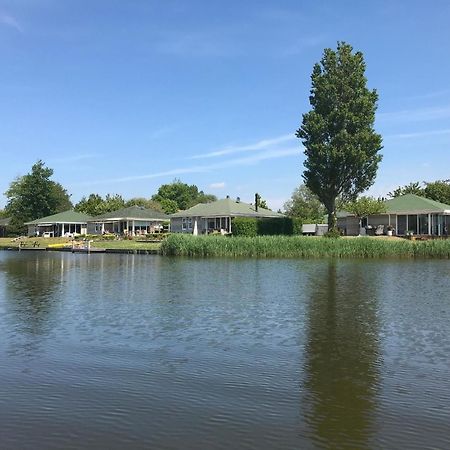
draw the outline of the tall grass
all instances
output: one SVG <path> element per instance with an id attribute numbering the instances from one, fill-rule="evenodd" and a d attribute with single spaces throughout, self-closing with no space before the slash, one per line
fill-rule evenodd
<path id="1" fill-rule="evenodd" d="M 323 257 L 346 258 L 417 258 L 415 257 L 450 259 L 450 240 L 435 240 L 414 242 L 406 240 L 393 240 L 378 238 L 331 239 L 296 236 L 291 237 L 285 236 L 232 237 L 214 236 L 197 236 L 178 234 L 172 234 L 161 244 L 160 254 L 171 256 L 211 257 L 216 256 L 239 257 L 314 258 Z"/>

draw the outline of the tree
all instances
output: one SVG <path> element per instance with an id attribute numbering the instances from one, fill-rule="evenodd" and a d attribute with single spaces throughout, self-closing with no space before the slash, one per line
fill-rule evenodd
<path id="1" fill-rule="evenodd" d="M 449 205 L 450 205 L 450 180 L 438 180 L 433 182 L 426 182 L 424 192 L 425 197 L 429 198 L 436 201 Z"/>
<path id="2" fill-rule="evenodd" d="M 425 194 L 424 190 L 421 186 L 421 182 L 412 182 L 407 185 L 398 187 L 393 191 L 388 193 L 387 196 L 393 198 L 408 194 L 412 194 L 420 196 L 424 196 Z"/>
<path id="3" fill-rule="evenodd" d="M 152 209 L 161 212 L 163 212 L 163 208 L 162 208 L 161 204 L 153 200 L 144 198 L 142 197 L 137 197 L 127 200 L 125 203 L 125 207 L 136 206 L 140 206 L 148 209 Z"/>
<path id="4" fill-rule="evenodd" d="M 381 214 L 386 212 L 386 206 L 383 201 L 366 196 L 361 197 L 348 203 L 343 205 L 343 209 L 352 214 L 356 216 L 359 220 L 360 228 L 361 226 L 361 222 L 363 218 L 373 215 Z"/>
<path id="5" fill-rule="evenodd" d="M 255 206 L 257 206 L 259 208 L 270 210 L 270 209 L 267 204 L 267 201 L 261 197 L 262 196 L 258 193 L 256 193 L 255 196 Z"/>
<path id="6" fill-rule="evenodd" d="M 320 63 L 315 64 L 311 77 L 312 83 L 310 99 L 312 110 L 303 115 L 302 124 L 296 134 L 302 141 L 306 158 L 304 163 L 305 169 L 303 176 L 306 186 L 315 194 L 324 205 L 328 214 L 329 230 L 336 230 L 336 198 L 341 197 L 343 201 L 351 201 L 373 184 L 382 156 L 378 153 L 382 148 L 382 137 L 373 130 L 378 97 L 377 92 L 366 87 L 365 64 L 362 52 L 353 53 L 351 45 L 339 41 L 336 51 L 326 48 Z"/>
<path id="7" fill-rule="evenodd" d="M 284 205 L 285 212 L 288 216 L 300 218 L 303 223 L 322 223 L 325 212 L 325 208 L 316 195 L 306 186 L 303 184 L 294 190 L 290 200 L 287 201 Z"/>
<path id="8" fill-rule="evenodd" d="M 178 210 L 184 210 L 199 203 L 206 203 L 218 200 L 215 196 L 210 194 L 206 194 L 202 191 L 199 191 L 197 185 L 189 185 L 176 178 L 172 183 L 161 185 L 156 194 L 152 196 L 152 200 L 159 202 L 167 213 L 175 212 Z M 176 207 L 175 211 L 172 210 Z"/>
<path id="9" fill-rule="evenodd" d="M 100 194 L 91 193 L 88 198 L 84 197 L 75 205 L 75 210 L 92 216 L 96 216 L 124 208 L 125 206 L 125 202 L 122 196 L 118 194 L 107 194 L 104 200 Z"/>
<path id="10" fill-rule="evenodd" d="M 21 231 L 25 222 L 57 213 L 71 208 L 72 204 L 70 200 L 70 196 L 60 183 L 54 182 L 50 178 L 53 174 L 53 170 L 45 166 L 43 160 L 39 160 L 33 165 L 30 173 L 12 181 L 8 189 L 5 194 L 8 200 L 5 210 L 7 215 L 11 217 L 11 227 Z"/>

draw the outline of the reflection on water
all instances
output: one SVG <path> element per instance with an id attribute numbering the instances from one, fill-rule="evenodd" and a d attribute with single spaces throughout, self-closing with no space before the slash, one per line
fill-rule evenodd
<path id="1" fill-rule="evenodd" d="M 305 393 L 304 400 L 307 407 L 305 418 L 311 429 L 311 438 L 319 444 L 333 443 L 333 448 L 369 448 L 369 439 L 373 430 L 372 422 L 375 414 L 380 375 L 380 354 L 377 324 L 377 287 L 380 281 L 375 273 L 368 272 L 364 264 L 350 268 L 345 263 L 338 267 L 336 261 L 329 261 L 321 276 L 311 281 L 309 288 L 309 306 L 305 369 Z"/>
<path id="2" fill-rule="evenodd" d="M 449 448 L 450 396 L 450 261 L 431 261 L 227 260 L 197 260 L 134 255 L 87 255 L 35 252 L 0 252 L 0 447 L 44 449 L 71 448 L 259 448 Z"/>

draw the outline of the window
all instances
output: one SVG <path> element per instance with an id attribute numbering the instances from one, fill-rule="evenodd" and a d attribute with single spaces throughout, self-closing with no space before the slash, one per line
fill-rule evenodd
<path id="1" fill-rule="evenodd" d="M 189 218 L 183 217 L 182 220 L 182 230 L 184 231 L 193 229 L 192 228 L 192 219 L 190 216 Z"/>

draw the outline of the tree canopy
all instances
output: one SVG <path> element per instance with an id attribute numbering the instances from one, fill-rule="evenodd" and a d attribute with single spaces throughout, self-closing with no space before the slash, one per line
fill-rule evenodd
<path id="1" fill-rule="evenodd" d="M 311 77 L 312 83 L 310 102 L 312 109 L 303 116 L 302 123 L 296 134 L 302 141 L 306 158 L 304 163 L 305 169 L 303 176 L 306 186 L 315 194 L 324 205 L 328 213 L 330 229 L 336 229 L 336 200 L 339 196 L 344 202 L 354 200 L 358 195 L 366 190 L 374 183 L 378 167 L 382 157 L 379 152 L 382 148 L 382 137 L 374 131 L 375 112 L 377 107 L 378 96 L 376 91 L 367 89 L 365 73 L 366 66 L 362 52 L 353 53 L 353 47 L 343 42 L 338 42 L 337 50 L 325 49 L 320 63 L 315 64 Z"/>
<path id="2" fill-rule="evenodd" d="M 404 186 L 400 186 L 391 192 L 388 193 L 388 196 L 393 198 L 407 194 L 413 194 L 431 199 L 445 204 L 450 205 L 450 180 L 438 180 L 430 182 L 425 182 L 421 183 L 417 181 Z"/>
<path id="3" fill-rule="evenodd" d="M 412 182 L 407 185 L 403 186 L 400 186 L 391 192 L 388 193 L 387 196 L 393 198 L 408 194 L 413 194 L 421 196 L 424 196 L 424 190 L 420 182 Z"/>
<path id="4" fill-rule="evenodd" d="M 322 223 L 326 211 L 323 205 L 315 194 L 306 186 L 302 184 L 294 190 L 290 200 L 287 201 L 284 205 L 285 212 L 288 216 L 300 218 L 303 223 Z"/>
<path id="5" fill-rule="evenodd" d="M 343 205 L 343 209 L 359 218 L 359 219 L 373 215 L 381 214 L 386 212 L 386 205 L 382 200 L 376 199 L 372 197 L 366 196 L 361 197 Z"/>
<path id="6" fill-rule="evenodd" d="M 117 194 L 107 194 L 104 199 L 100 194 L 91 193 L 87 198 L 83 197 L 75 206 L 75 210 L 92 216 L 96 216 L 124 208 L 125 206 L 125 201 L 121 195 Z"/>
<path id="7" fill-rule="evenodd" d="M 72 208 L 72 204 L 69 195 L 62 185 L 50 179 L 53 174 L 53 170 L 45 166 L 45 164 L 42 160 L 38 160 L 31 168 L 31 172 L 12 181 L 8 189 L 5 194 L 8 200 L 5 210 L 6 214 L 11 217 L 11 227 L 20 230 L 25 222 L 61 212 Z"/>
<path id="8" fill-rule="evenodd" d="M 210 194 L 206 194 L 195 185 L 189 185 L 176 178 L 171 184 L 164 184 L 159 187 L 157 194 L 152 196 L 152 200 L 159 202 L 166 213 L 172 213 L 178 210 L 185 210 L 199 203 L 206 203 L 218 200 L 215 196 Z"/>

